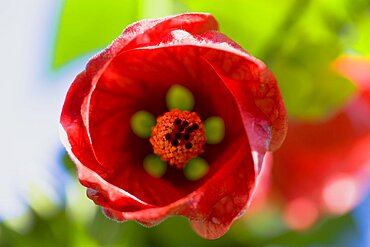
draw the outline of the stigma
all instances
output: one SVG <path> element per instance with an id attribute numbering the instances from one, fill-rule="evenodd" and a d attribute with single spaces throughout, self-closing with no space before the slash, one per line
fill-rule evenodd
<path id="1" fill-rule="evenodd" d="M 154 153 L 161 157 L 162 160 L 167 161 L 169 165 L 175 166 L 180 169 L 185 167 L 186 163 L 191 159 L 196 157 L 200 154 L 204 152 L 203 147 L 206 141 L 205 130 L 204 126 L 199 116 L 195 112 L 183 111 L 176 109 L 174 109 L 157 118 L 157 123 L 152 129 L 152 134 L 150 138 L 150 143 L 152 144 Z"/>

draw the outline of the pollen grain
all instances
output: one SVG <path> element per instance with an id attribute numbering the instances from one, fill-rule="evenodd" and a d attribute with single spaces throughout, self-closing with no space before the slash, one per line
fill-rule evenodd
<path id="1" fill-rule="evenodd" d="M 178 168 L 184 168 L 188 161 L 193 158 L 204 152 L 203 147 L 206 141 L 205 130 L 204 126 L 199 116 L 195 112 L 183 111 L 176 109 L 174 109 L 157 118 L 157 124 L 152 129 L 152 134 L 150 138 L 150 141 L 153 147 L 154 153 L 161 157 L 162 160 L 167 161 L 169 165 L 175 166 Z"/>

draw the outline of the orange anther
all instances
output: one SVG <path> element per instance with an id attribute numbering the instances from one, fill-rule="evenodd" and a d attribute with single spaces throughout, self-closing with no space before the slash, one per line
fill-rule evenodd
<path id="1" fill-rule="evenodd" d="M 153 127 L 150 141 L 154 149 L 154 153 L 160 156 L 162 160 L 167 161 L 170 165 L 174 165 L 178 168 L 184 168 L 188 161 L 193 158 L 204 152 L 203 147 L 206 141 L 204 126 L 199 116 L 195 112 L 183 111 L 176 109 L 165 113 L 164 115 L 157 118 L 157 124 Z"/>

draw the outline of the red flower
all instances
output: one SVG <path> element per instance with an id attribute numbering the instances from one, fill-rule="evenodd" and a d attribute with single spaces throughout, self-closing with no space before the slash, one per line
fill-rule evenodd
<path id="1" fill-rule="evenodd" d="M 155 225 L 171 215 L 182 215 L 188 217 L 197 233 L 206 238 L 218 238 L 226 232 L 234 220 L 244 212 L 250 200 L 255 184 L 257 173 L 266 152 L 279 147 L 286 133 L 286 118 L 285 109 L 275 79 L 264 64 L 244 51 L 226 36 L 218 32 L 216 20 L 210 14 L 192 13 L 160 19 L 140 21 L 131 25 L 105 50 L 91 59 L 83 72 L 76 77 L 67 94 L 61 117 L 64 144 L 77 167 L 80 181 L 87 189 L 87 196 L 100 205 L 107 216 L 118 221 L 135 220 L 147 226 Z M 190 89 L 194 96 L 195 104 L 193 111 L 168 110 L 166 106 L 166 95 L 174 84 Z M 139 111 L 148 111 L 158 118 L 150 138 L 137 137 L 130 124 L 132 117 Z M 222 117 L 225 127 L 224 139 L 218 144 L 206 144 L 204 121 L 211 116 Z M 200 156 L 209 163 L 209 172 L 200 180 L 190 181 L 182 173 L 189 159 Z M 149 155 L 154 153 L 168 163 L 166 174 L 161 177 L 150 176 L 143 167 L 143 160 Z"/>
<path id="2" fill-rule="evenodd" d="M 287 138 L 279 151 L 274 154 L 274 162 L 272 168 L 272 182 L 271 187 L 275 195 L 279 195 L 285 203 L 285 218 L 290 226 L 297 229 L 303 229 L 312 225 L 320 214 L 328 213 L 335 214 L 342 214 L 353 208 L 361 198 L 370 177 L 370 94 L 370 61 L 347 57 L 343 57 L 336 62 L 335 66 L 338 71 L 353 80 L 358 88 L 358 93 L 352 97 L 343 108 L 332 116 L 319 122 L 290 121 Z"/>

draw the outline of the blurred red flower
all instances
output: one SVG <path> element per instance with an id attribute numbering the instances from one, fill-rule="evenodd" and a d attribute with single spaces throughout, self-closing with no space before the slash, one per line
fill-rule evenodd
<path id="1" fill-rule="evenodd" d="M 273 195 L 277 196 L 284 201 L 285 209 L 285 219 L 292 228 L 299 229 L 305 229 L 313 224 L 321 214 L 342 214 L 349 211 L 358 203 L 367 187 L 370 175 L 370 61 L 365 59 L 345 56 L 338 59 L 334 64 L 334 69 L 353 81 L 358 90 L 356 94 L 348 101 L 344 107 L 331 116 L 318 122 L 289 121 L 289 132 L 283 145 L 274 155 L 270 186 Z"/>
<path id="2" fill-rule="evenodd" d="M 286 131 L 286 113 L 275 78 L 262 62 L 247 53 L 227 37 L 217 31 L 218 27 L 216 20 L 209 14 L 191 13 L 166 18 L 140 21 L 131 25 L 105 50 L 91 59 L 83 72 L 78 75 L 68 91 L 61 115 L 62 138 L 68 152 L 78 169 L 79 180 L 87 189 L 87 196 L 100 205 L 107 216 L 118 221 L 135 220 L 147 226 L 155 225 L 171 215 L 181 215 L 189 218 L 195 231 L 203 237 L 212 239 L 222 236 L 228 229 L 233 221 L 243 213 L 248 205 L 255 186 L 256 178 L 266 152 L 280 146 Z M 175 110 L 169 111 L 166 107 L 166 93 L 175 84 L 189 89 L 194 96 L 195 104 L 193 112 Z M 158 118 L 150 139 L 138 137 L 131 128 L 130 122 L 134 114 L 143 110 L 149 112 Z M 203 121 L 212 116 L 219 116 L 224 120 L 225 134 L 221 142 L 213 145 L 205 144 Z M 203 178 L 193 181 L 187 180 L 182 171 L 189 159 L 200 155 L 209 165 L 209 171 Z M 161 177 L 150 176 L 143 167 L 143 160 L 154 152 L 168 163 L 166 174 Z"/>

